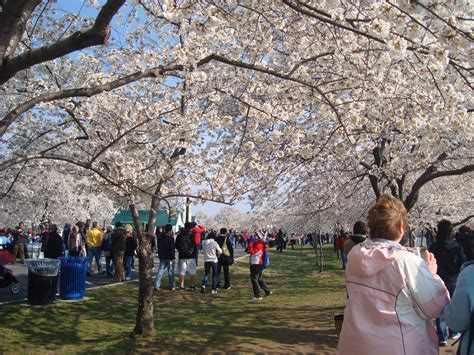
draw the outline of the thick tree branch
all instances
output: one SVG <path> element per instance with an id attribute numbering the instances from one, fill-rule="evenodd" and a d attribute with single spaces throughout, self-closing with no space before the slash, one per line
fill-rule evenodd
<path id="1" fill-rule="evenodd" d="M 90 97 L 101 93 L 110 91 L 140 80 L 146 78 L 156 78 L 168 72 L 181 71 L 187 68 L 183 65 L 177 64 L 176 65 L 160 66 L 137 72 L 101 85 L 63 90 L 58 91 L 37 96 L 21 104 L 8 113 L 0 122 L 0 138 L 3 136 L 11 124 L 22 114 L 40 103 L 49 102 L 71 97 Z M 223 58 L 215 55 L 209 55 L 196 63 L 196 68 L 204 65 L 217 58 Z"/>
<path id="2" fill-rule="evenodd" d="M 406 198 L 404 202 L 405 206 L 408 212 L 414 206 L 418 198 L 420 189 L 428 182 L 441 177 L 462 175 L 463 174 L 474 171 L 474 164 L 467 165 L 459 169 L 450 170 L 444 171 L 437 171 L 437 168 L 435 164 L 433 164 L 427 168 L 423 174 L 415 181 L 412 187 L 410 192 Z"/>
<path id="3" fill-rule="evenodd" d="M 11 0 L 5 2 L 2 13 L 0 11 L 0 68 L 3 68 L 3 64 L 13 56 L 21 40 L 26 27 L 26 25 L 34 10 L 41 2 L 41 0 Z"/>
<path id="4" fill-rule="evenodd" d="M 470 215 L 468 216 L 462 220 L 458 222 L 454 223 L 453 222 L 453 227 L 456 227 L 462 225 L 467 222 L 471 219 L 474 218 L 474 215 Z"/>
<path id="5" fill-rule="evenodd" d="M 85 31 L 79 31 L 66 38 L 49 45 L 27 51 L 9 60 L 5 57 L 0 70 L 0 86 L 16 75 L 20 71 L 29 68 L 34 65 L 58 58 L 81 49 L 97 45 L 105 44 L 109 36 L 110 32 L 109 26 L 112 19 L 119 10 L 124 4 L 126 0 L 108 0 L 101 9 L 92 27 Z"/>

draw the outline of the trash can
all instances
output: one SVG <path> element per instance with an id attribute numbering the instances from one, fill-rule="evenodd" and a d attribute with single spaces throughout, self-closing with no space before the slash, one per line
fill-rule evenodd
<path id="1" fill-rule="evenodd" d="M 60 270 L 60 296 L 62 299 L 69 300 L 81 299 L 85 296 L 86 282 L 86 266 L 87 258 L 76 256 L 59 257 L 61 263 Z"/>
<path id="2" fill-rule="evenodd" d="M 28 267 L 28 303 L 34 305 L 46 305 L 53 302 L 55 299 L 57 290 L 59 266 L 60 266 L 60 260 L 54 259 L 47 259 L 35 260 L 27 259 Z"/>

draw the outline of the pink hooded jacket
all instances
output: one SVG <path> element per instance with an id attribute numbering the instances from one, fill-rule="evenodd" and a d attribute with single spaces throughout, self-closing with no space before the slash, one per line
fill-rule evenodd
<path id="1" fill-rule="evenodd" d="M 438 339 L 431 320 L 443 313 L 443 308 L 449 301 L 449 296 L 442 280 L 430 272 L 426 263 L 418 256 L 406 248 L 395 242 L 382 239 L 368 240 L 355 246 L 350 252 L 346 275 L 346 285 L 349 297 L 345 311 L 343 325 L 339 340 L 338 351 L 339 355 L 381 355 L 419 355 L 438 354 Z"/>

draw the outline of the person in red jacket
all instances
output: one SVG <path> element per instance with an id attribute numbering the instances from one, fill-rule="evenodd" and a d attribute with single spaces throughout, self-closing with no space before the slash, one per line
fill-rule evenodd
<path id="1" fill-rule="evenodd" d="M 342 265 L 342 269 L 346 270 L 347 259 L 347 255 L 344 251 L 344 245 L 346 241 L 350 239 L 349 233 L 347 232 L 343 232 L 341 229 L 341 233 L 340 235 L 337 239 L 337 245 L 341 255 Z"/>
<path id="2" fill-rule="evenodd" d="M 266 296 L 268 296 L 272 293 L 265 282 L 262 277 L 263 267 L 263 258 L 264 252 L 268 250 L 268 244 L 264 242 L 259 232 L 256 232 L 255 237 L 255 241 L 249 243 L 248 248 L 250 256 L 250 274 L 253 291 L 254 295 L 253 300 L 262 300 L 260 292 L 261 287 L 264 291 Z"/>
<path id="3" fill-rule="evenodd" d="M 204 233 L 206 230 L 206 228 L 201 226 L 196 222 L 192 222 L 193 224 L 192 232 L 194 236 L 195 242 L 198 249 L 196 253 L 196 267 L 198 264 L 198 256 L 199 252 L 201 249 L 201 233 Z"/>

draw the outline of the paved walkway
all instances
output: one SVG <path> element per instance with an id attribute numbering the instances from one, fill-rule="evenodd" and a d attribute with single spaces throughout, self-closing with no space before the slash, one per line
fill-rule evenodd
<path id="1" fill-rule="evenodd" d="M 20 288 L 20 292 L 15 295 L 10 293 L 9 288 L 0 288 L 0 305 L 3 304 L 13 302 L 26 302 L 27 298 L 28 276 L 28 269 L 26 263 L 24 264 L 17 263 L 13 265 L 8 263 L 7 268 L 11 269 L 16 278 L 19 280 Z M 86 278 L 86 290 L 94 288 L 101 287 L 113 284 L 113 278 L 107 277 L 105 273 L 100 275 L 96 273 L 91 276 Z M 132 270 L 132 280 L 126 282 L 135 282 L 138 278 L 138 257 L 135 260 L 135 270 Z M 236 249 L 234 249 L 234 257 L 237 258 L 246 254 L 240 246 Z M 198 260 L 198 268 L 202 268 L 203 266 L 202 254 Z M 155 272 L 156 272 L 159 262 L 158 256 L 154 258 Z M 103 269 L 105 270 L 104 258 L 102 258 Z M 164 279 L 165 284 L 167 284 L 167 277 L 165 274 Z M 95 266 L 95 261 L 93 261 L 93 266 Z"/>

